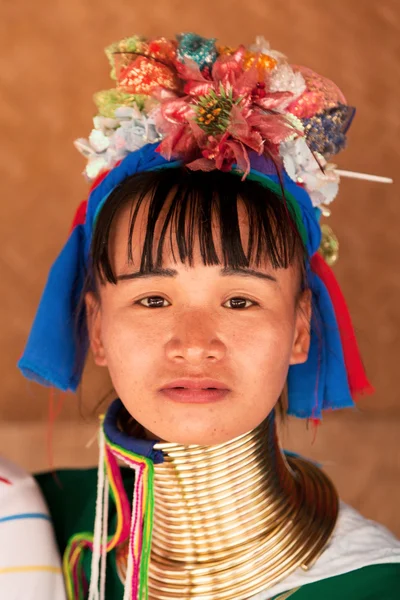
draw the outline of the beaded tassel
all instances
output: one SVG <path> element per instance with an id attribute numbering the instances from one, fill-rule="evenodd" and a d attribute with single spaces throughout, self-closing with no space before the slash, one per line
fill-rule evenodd
<path id="1" fill-rule="evenodd" d="M 88 587 L 82 568 L 84 549 L 92 550 L 91 576 L 88 600 L 105 600 L 106 554 L 129 538 L 128 570 L 124 590 L 124 600 L 146 600 L 148 596 L 148 580 L 154 507 L 154 493 L 153 489 L 154 469 L 152 461 L 127 450 L 109 441 L 101 425 L 99 436 L 99 457 L 96 511 L 94 533 L 85 532 L 74 535 L 70 540 L 64 553 L 63 566 L 69 600 L 83 600 L 87 597 Z M 134 493 L 131 507 L 124 487 L 118 463 L 118 458 L 135 471 Z M 114 534 L 107 535 L 109 491 L 116 506 L 117 524 Z"/>

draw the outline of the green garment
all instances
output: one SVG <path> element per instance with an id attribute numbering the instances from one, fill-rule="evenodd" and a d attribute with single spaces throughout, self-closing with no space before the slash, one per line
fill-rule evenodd
<path id="1" fill-rule="evenodd" d="M 325 579 L 303 586 L 290 597 L 290 599 L 297 600 L 400 600 L 400 564 L 395 563 L 393 564 L 381 564 L 369 566 L 344 574 Z M 278 600 L 280 596 L 276 596 L 274 600 Z"/>
<path id="2" fill-rule="evenodd" d="M 71 536 L 82 531 L 94 531 L 94 514 L 97 486 L 97 469 L 87 469 L 85 470 L 61 470 L 56 473 L 57 477 L 51 473 L 37 474 L 36 479 L 47 501 L 53 521 L 57 541 L 62 555 Z M 368 566 L 342 575 L 336 576 L 305 585 L 289 597 L 295 600 L 400 600 L 400 563 Z M 123 587 L 116 569 L 115 552 L 111 551 L 108 556 L 106 586 L 106 600 L 123 600 Z M 122 472 L 124 484 L 130 498 L 133 492 L 133 475 L 131 470 L 124 468 Z M 84 572 L 89 581 L 90 577 L 91 552 L 86 550 L 83 563 Z M 116 509 L 110 502 L 109 523 L 109 532 L 114 531 L 116 522 Z"/>

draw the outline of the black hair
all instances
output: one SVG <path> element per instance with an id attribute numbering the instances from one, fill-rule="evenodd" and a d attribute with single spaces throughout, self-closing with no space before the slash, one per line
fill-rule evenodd
<path id="1" fill-rule="evenodd" d="M 117 284 L 117 280 L 110 259 L 110 237 L 115 220 L 123 207 L 130 206 L 129 236 L 127 242 L 127 260 L 132 263 L 132 234 L 140 207 L 146 201 L 147 219 L 140 264 L 135 267 L 142 272 L 150 272 L 162 266 L 163 250 L 168 231 L 174 261 L 192 265 L 194 244 L 198 239 L 203 265 L 222 265 L 234 268 L 246 268 L 252 264 L 259 265 L 267 259 L 273 269 L 286 268 L 297 262 L 300 266 L 302 288 L 305 283 L 304 267 L 306 254 L 303 242 L 283 197 L 255 181 L 246 179 L 242 181 L 239 176 L 215 170 L 209 172 L 189 170 L 186 166 L 136 174 L 128 177 L 112 191 L 100 213 L 94 231 L 91 248 L 91 261 L 88 274 L 91 288 L 96 290 L 96 282 Z M 244 205 L 249 223 L 249 235 L 246 252 L 242 245 L 238 214 L 238 205 L 241 201 Z M 215 245 L 215 226 L 213 234 L 213 222 L 218 225 L 222 257 L 218 256 Z M 161 232 L 157 244 L 154 243 L 154 233 L 157 225 L 161 225 Z M 174 256 L 173 241 L 175 241 L 179 257 Z"/>

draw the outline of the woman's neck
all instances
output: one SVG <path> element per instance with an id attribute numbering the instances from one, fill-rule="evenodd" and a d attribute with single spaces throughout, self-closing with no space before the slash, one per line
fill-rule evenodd
<path id="1" fill-rule="evenodd" d="M 155 508 L 149 580 L 149 599 L 160 600 L 165 598 L 232 599 L 246 599 L 274 584 L 300 566 L 306 569 L 317 559 L 328 541 L 336 521 L 338 506 L 337 493 L 328 479 L 315 465 L 296 457 L 284 457 L 278 443 L 274 416 L 272 413 L 261 425 L 251 432 L 224 444 L 210 447 L 157 443 L 154 448 L 163 452 L 165 462 L 155 465 L 154 489 L 155 493 Z"/>

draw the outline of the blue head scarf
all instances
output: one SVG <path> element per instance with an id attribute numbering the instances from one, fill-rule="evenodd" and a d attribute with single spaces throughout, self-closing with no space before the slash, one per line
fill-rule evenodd
<path id="1" fill-rule="evenodd" d="M 94 225 L 98 214 L 111 192 L 127 177 L 140 172 L 177 167 L 180 163 L 167 161 L 156 150 L 158 144 L 148 144 L 139 150 L 131 153 L 102 180 L 89 196 L 85 222 L 74 227 L 67 242 L 52 267 L 38 309 L 25 350 L 18 365 L 25 376 L 44 385 L 53 386 L 62 390 L 76 390 L 81 378 L 88 347 L 87 334 L 84 340 L 76 340 L 76 320 L 78 305 L 81 298 L 86 274 Z M 288 382 L 288 414 L 304 418 L 320 418 L 322 409 L 333 409 L 353 406 L 338 325 L 329 294 L 322 280 L 308 268 L 308 282 L 312 291 L 313 307 L 310 351 L 306 363 L 289 367 Z M 307 252 L 310 258 L 318 250 L 321 238 L 318 211 L 314 208 L 306 191 L 284 174 L 283 179 L 285 195 L 289 195 L 294 201 L 304 229 Z M 252 169 L 249 176 L 267 187 L 280 188 L 279 177 Z"/>

